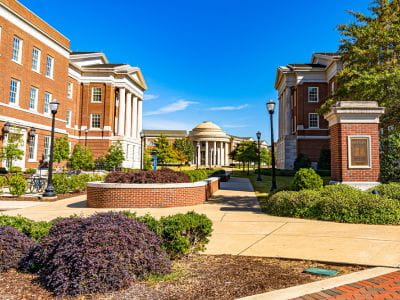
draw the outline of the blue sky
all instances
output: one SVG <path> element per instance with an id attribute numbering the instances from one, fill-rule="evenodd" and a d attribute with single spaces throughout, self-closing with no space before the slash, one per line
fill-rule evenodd
<path id="1" fill-rule="evenodd" d="M 263 138 L 269 139 L 265 102 L 271 98 L 276 99 L 274 83 L 277 66 L 289 63 L 309 62 L 313 52 L 336 51 L 340 37 L 336 29 L 336 24 L 348 22 L 352 19 L 345 10 L 366 11 L 369 1 L 349 0 L 326 1 L 296 0 L 277 1 L 265 0 L 172 0 L 168 1 L 158 0 L 139 1 L 135 0 L 83 0 L 56 1 L 22 0 L 21 2 L 69 38 L 73 51 L 103 51 L 112 63 L 127 63 L 141 68 L 149 87 L 144 105 L 144 128 L 149 129 L 188 129 L 205 120 L 212 120 L 231 134 L 254 137 L 258 129 L 263 133 Z"/>

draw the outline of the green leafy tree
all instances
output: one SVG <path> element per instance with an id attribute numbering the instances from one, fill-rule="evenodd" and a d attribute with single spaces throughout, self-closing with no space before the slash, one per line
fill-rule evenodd
<path id="1" fill-rule="evenodd" d="M 388 135 L 381 140 L 382 144 L 381 157 L 381 180 L 385 182 L 394 181 L 400 182 L 400 131 L 391 131 Z"/>
<path id="2" fill-rule="evenodd" d="M 125 155 L 122 146 L 122 144 L 118 141 L 110 146 L 105 157 L 105 161 L 104 161 L 106 169 L 108 170 L 112 170 L 116 168 L 121 166 L 123 161 L 125 160 Z"/>
<path id="3" fill-rule="evenodd" d="M 270 151 L 266 148 L 261 148 L 260 152 L 260 156 L 261 164 L 267 165 L 271 165 L 271 155 Z"/>
<path id="4" fill-rule="evenodd" d="M 386 111 L 381 121 L 384 128 L 390 125 L 399 126 L 400 122 L 400 6 L 400 0 L 375 0 L 370 7 L 371 14 L 367 15 L 359 12 L 349 12 L 356 19 L 348 24 L 338 26 L 342 36 L 341 43 L 339 50 L 343 60 L 343 70 L 337 75 L 337 88 L 334 94 L 323 107 L 322 112 L 326 112 L 333 103 L 344 100 L 378 101 L 380 105 L 386 107 Z"/>
<path id="5" fill-rule="evenodd" d="M 69 163 L 72 169 L 77 169 L 90 170 L 94 168 L 94 159 L 92 151 L 87 147 L 79 144 L 75 144 Z"/>
<path id="6" fill-rule="evenodd" d="M 176 139 L 174 142 L 173 147 L 175 151 L 175 156 L 176 160 L 182 163 L 187 163 L 193 160 L 194 156 L 194 150 L 193 143 L 188 139 L 190 138 L 184 138 L 182 139 Z"/>
<path id="7" fill-rule="evenodd" d="M 146 149 L 143 154 L 143 166 L 144 170 L 151 170 L 152 168 L 152 156 L 150 154 L 148 149 Z"/>
<path id="8" fill-rule="evenodd" d="M 249 174 L 249 169 L 250 163 L 254 162 L 255 164 L 258 160 L 258 151 L 256 142 L 252 141 L 243 141 L 236 147 L 235 152 L 235 158 L 239 161 L 243 163 L 243 169 L 245 168 L 245 164 L 247 164 L 247 170 Z"/>
<path id="9" fill-rule="evenodd" d="M 69 146 L 68 139 L 65 135 L 64 137 L 56 138 L 55 140 L 54 147 L 54 151 L 53 153 L 54 157 L 54 161 L 58 162 L 59 163 L 62 161 L 68 160 L 70 152 Z"/>
<path id="10" fill-rule="evenodd" d="M 22 135 L 17 132 L 18 133 L 8 133 L 7 138 L 7 144 L 1 148 L 0 154 L 0 158 L 6 160 L 7 164 L 8 167 L 11 168 L 15 160 L 19 160 L 23 158 L 24 154 L 24 151 L 20 148 L 22 144 L 23 140 L 22 139 Z"/>
<path id="11" fill-rule="evenodd" d="M 157 155 L 158 163 L 161 165 L 166 163 L 171 162 L 174 160 L 174 154 L 175 154 L 172 147 L 168 141 L 166 136 L 162 135 L 161 136 L 157 138 L 154 142 L 155 147 L 151 150 Z"/>

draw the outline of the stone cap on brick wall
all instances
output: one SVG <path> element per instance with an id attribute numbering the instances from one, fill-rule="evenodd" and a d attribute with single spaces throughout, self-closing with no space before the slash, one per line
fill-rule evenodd
<path id="1" fill-rule="evenodd" d="M 87 183 L 88 188 L 89 187 L 104 188 L 117 188 L 121 189 L 128 188 L 146 189 L 163 188 L 179 188 L 194 187 L 205 186 L 214 181 L 219 180 L 219 178 L 215 177 L 204 180 L 191 183 L 169 183 L 161 184 L 163 183 L 151 184 L 142 184 L 120 183 L 113 183 L 95 182 L 91 182 Z"/>

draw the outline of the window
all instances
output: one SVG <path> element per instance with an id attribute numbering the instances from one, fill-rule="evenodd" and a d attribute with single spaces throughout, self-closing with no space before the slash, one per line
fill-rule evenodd
<path id="1" fill-rule="evenodd" d="M 99 88 L 95 87 L 97 88 L 92 88 L 92 102 L 101 102 L 102 100 L 102 92 L 101 88 Z"/>
<path id="2" fill-rule="evenodd" d="M 11 79 L 10 86 L 10 92 L 9 99 L 9 103 L 13 104 L 18 105 L 19 101 L 19 97 L 20 83 L 19 81 L 15 79 Z"/>
<path id="3" fill-rule="evenodd" d="M 45 136 L 44 139 L 44 150 L 43 154 L 44 158 L 44 161 L 49 161 L 50 149 L 50 136 Z"/>
<path id="4" fill-rule="evenodd" d="M 319 102 L 319 88 L 317 87 L 308 87 L 308 102 Z"/>
<path id="5" fill-rule="evenodd" d="M 67 127 L 71 127 L 71 122 L 72 112 L 71 110 L 67 110 L 66 115 L 66 123 Z"/>
<path id="6" fill-rule="evenodd" d="M 40 72 L 40 63 L 41 51 L 39 49 L 35 48 L 33 48 L 32 53 L 32 69 L 33 71 Z"/>
<path id="7" fill-rule="evenodd" d="M 44 113 L 50 113 L 50 105 L 49 105 L 51 101 L 52 96 L 53 95 L 47 92 L 45 92 L 44 103 Z"/>
<path id="8" fill-rule="evenodd" d="M 91 114 L 91 128 L 100 128 L 100 114 Z"/>
<path id="9" fill-rule="evenodd" d="M 319 128 L 319 114 L 315 113 L 309 113 L 309 128 Z"/>
<path id="10" fill-rule="evenodd" d="M 29 109 L 34 110 L 38 109 L 37 108 L 38 94 L 38 89 L 34 87 L 31 87 L 30 90 L 30 94 Z"/>
<path id="11" fill-rule="evenodd" d="M 47 55 L 46 64 L 46 77 L 51 78 L 53 78 L 54 68 L 54 59 L 52 57 L 48 56 Z"/>
<path id="12" fill-rule="evenodd" d="M 12 58 L 13 61 L 19 63 L 21 63 L 22 59 L 22 40 L 19 38 L 15 36 L 14 35 L 13 41 Z"/>
<path id="13" fill-rule="evenodd" d="M 73 95 L 73 84 L 70 82 L 68 82 L 67 89 L 67 97 L 70 99 L 72 99 Z"/>
<path id="14" fill-rule="evenodd" d="M 34 135 L 29 137 L 29 142 L 28 155 L 28 159 L 31 161 L 35 161 L 36 159 L 36 135 Z"/>

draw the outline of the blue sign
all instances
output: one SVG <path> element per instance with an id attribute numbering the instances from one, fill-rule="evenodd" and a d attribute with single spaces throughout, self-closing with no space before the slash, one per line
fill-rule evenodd
<path id="1" fill-rule="evenodd" d="M 157 161 L 158 163 L 157 155 L 154 155 L 153 158 L 153 170 L 156 171 L 157 169 Z"/>

